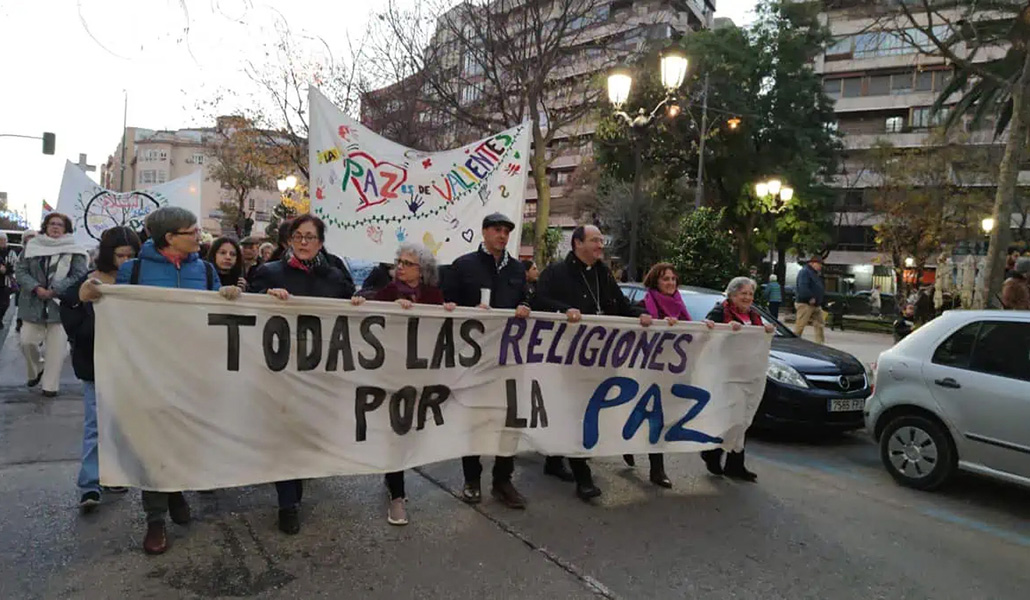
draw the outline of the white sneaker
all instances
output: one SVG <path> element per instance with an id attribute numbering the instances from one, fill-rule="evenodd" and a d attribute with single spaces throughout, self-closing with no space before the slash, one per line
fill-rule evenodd
<path id="1" fill-rule="evenodd" d="M 397 526 L 403 526 L 408 524 L 405 505 L 406 499 L 402 498 L 390 500 L 390 505 L 388 511 L 388 523 Z"/>

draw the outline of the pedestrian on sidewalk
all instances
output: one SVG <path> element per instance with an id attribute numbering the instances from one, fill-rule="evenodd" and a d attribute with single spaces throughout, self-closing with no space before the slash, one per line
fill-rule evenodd
<path id="1" fill-rule="evenodd" d="M 875 285 L 870 294 L 870 307 L 871 315 L 878 318 L 881 316 L 882 310 L 882 304 L 881 289 L 880 285 Z"/>
<path id="2" fill-rule="evenodd" d="M 201 259 L 199 254 L 201 234 L 196 215 L 184 208 L 167 206 L 155 210 L 146 217 L 145 226 L 150 238 L 141 247 L 138 257 L 124 262 L 117 271 L 116 284 L 142 285 L 155 287 L 218 291 L 227 299 L 237 298 L 241 291 L 235 286 L 220 286 L 214 267 Z M 169 546 L 165 522 L 166 515 L 170 516 L 174 524 L 185 525 L 191 521 L 190 507 L 182 492 L 162 492 L 143 489 L 141 493 L 142 505 L 146 516 L 147 530 L 143 540 L 143 550 L 149 554 L 162 554 Z M 79 296 L 85 300 L 94 302 L 102 297 L 103 287 L 92 280 L 87 280 Z"/>
<path id="3" fill-rule="evenodd" d="M 602 260 L 604 253 L 604 239 L 600 230 L 594 225 L 578 226 L 571 235 L 572 249 L 563 261 L 551 264 L 541 273 L 534 301 L 534 308 L 538 310 L 565 313 L 570 324 L 579 322 L 583 315 L 607 315 L 636 318 L 644 328 L 650 326 L 652 318 L 643 307 L 632 305 L 622 292 L 614 276 Z M 594 483 L 590 468 L 585 458 L 570 458 L 569 462 L 576 484 L 576 495 L 585 502 L 600 496 L 602 492 Z M 552 474 L 561 478 L 560 457 L 548 457 L 545 463 L 545 473 Z"/>
<path id="4" fill-rule="evenodd" d="M 724 452 L 721 448 L 701 452 L 701 456 L 710 473 L 750 482 L 757 481 L 757 475 L 745 467 L 745 454 L 746 432 L 761 401 L 761 395 L 748 397 L 743 421 L 737 424 L 724 437 L 724 445 L 729 447 L 724 467 L 721 463 Z M 747 277 L 737 277 L 729 282 L 725 292 L 727 299 L 713 308 L 707 315 L 707 319 L 716 323 L 730 324 L 733 331 L 739 331 L 745 326 L 763 327 L 768 335 L 774 332 L 774 326 L 763 322 L 760 314 L 753 306 L 754 293 L 757 286 L 756 282 Z"/>
<path id="5" fill-rule="evenodd" d="M 774 318 L 779 319 L 779 312 L 782 301 L 782 288 L 778 281 L 778 275 L 772 274 L 765 290 L 765 299 L 768 305 L 770 312 Z"/>
<path id="6" fill-rule="evenodd" d="M 523 319 L 529 316 L 530 308 L 526 301 L 526 275 L 523 265 L 507 251 L 510 233 L 516 227 L 510 218 L 500 213 L 492 213 L 484 218 L 481 231 L 483 240 L 476 251 L 463 255 L 453 262 L 442 287 L 445 301 L 461 306 L 488 309 L 515 309 L 515 317 Z M 513 485 L 514 455 L 495 457 L 492 473 L 491 494 L 508 508 L 525 509 L 526 501 Z M 461 497 L 467 504 L 481 503 L 481 483 L 482 465 L 480 456 L 467 456 L 462 458 L 462 469 L 465 482 Z"/>
<path id="7" fill-rule="evenodd" d="M 447 312 L 453 311 L 457 305 L 453 303 L 445 303 L 442 291 L 438 288 L 439 280 L 438 268 L 434 256 L 425 246 L 415 243 L 403 243 L 398 248 L 396 261 L 395 278 L 376 293 L 374 300 L 388 302 L 395 302 L 404 309 L 410 309 L 415 304 L 442 305 Z M 408 524 L 405 504 L 406 500 L 403 470 L 385 474 L 385 480 L 390 498 L 387 519 L 389 524 L 399 526 Z M 355 305 L 363 304 L 366 298 L 355 295 L 352 300 Z"/>
<path id="8" fill-rule="evenodd" d="M 1030 258 L 1018 258 L 1009 276 L 1005 281 L 1002 288 L 1001 299 L 1003 308 L 1011 310 L 1030 310 Z"/>
<path id="9" fill-rule="evenodd" d="M 345 267 L 337 267 L 324 250 L 325 232 L 326 226 L 322 220 L 310 214 L 304 214 L 290 221 L 284 233 L 288 244 L 280 259 L 259 266 L 254 272 L 250 282 L 250 289 L 255 293 L 266 294 L 285 302 L 294 296 L 350 299 L 354 296 L 355 286 Z M 299 509 L 303 494 L 303 479 L 275 482 L 278 504 L 278 529 L 289 536 L 300 532 Z"/>
<path id="10" fill-rule="evenodd" d="M 906 303 L 903 308 L 901 313 L 893 325 L 893 334 L 894 342 L 897 343 L 909 335 L 915 329 L 915 319 L 916 309 L 914 305 L 910 303 Z"/>
<path id="11" fill-rule="evenodd" d="M 12 289 L 11 283 L 14 279 L 14 271 L 17 255 L 13 247 L 8 245 L 8 237 L 6 233 L 0 232 L 0 329 L 3 329 L 3 319 L 10 305 Z"/>
<path id="12" fill-rule="evenodd" d="M 795 327 L 795 333 L 798 337 L 802 336 L 807 325 L 811 323 L 815 329 L 815 336 L 816 342 L 821 344 L 825 343 L 823 305 L 825 297 L 825 289 L 821 274 L 824 262 L 820 256 L 814 255 L 809 259 L 807 264 L 798 275 L 796 282 L 796 305 L 797 317 Z"/>
<path id="13" fill-rule="evenodd" d="M 88 300 L 89 288 L 84 282 L 91 279 L 99 281 L 103 284 L 114 284 L 121 265 L 137 256 L 141 245 L 137 235 L 130 228 L 119 226 L 105 230 L 101 237 L 96 263 L 96 270 L 82 275 L 60 295 L 61 320 L 71 346 L 72 364 L 76 375 L 83 383 L 84 420 L 81 462 L 77 482 L 80 495 L 80 508 L 86 513 L 91 512 L 101 502 L 101 490 L 98 460 L 98 435 L 96 389 L 94 378 L 94 312 L 92 302 Z M 106 487 L 102 490 L 107 493 L 124 493 L 128 490 L 123 487 Z"/>
<path id="14" fill-rule="evenodd" d="M 647 292 L 644 298 L 644 306 L 653 319 L 665 319 L 669 325 L 674 325 L 681 321 L 692 321 L 691 316 L 678 290 L 678 276 L 673 265 L 669 263 L 658 263 L 651 268 L 642 280 Z M 649 479 L 655 485 L 665 488 L 671 488 L 672 484 L 664 469 L 664 453 L 649 453 L 650 470 Z M 635 457 L 631 454 L 627 454 L 622 457 L 629 467 L 635 466 Z M 706 319 L 704 322 L 708 328 L 714 328 L 714 322 Z"/>
<path id="15" fill-rule="evenodd" d="M 64 214 L 52 212 L 44 218 L 39 235 L 29 241 L 16 268 L 16 275 L 20 290 L 19 314 L 22 324 L 20 340 L 22 351 L 25 357 L 28 377 L 27 386 L 31 388 L 41 384 L 43 396 L 57 397 L 60 384 L 60 377 L 66 353 L 67 338 L 61 322 L 61 315 L 56 299 L 87 271 L 88 254 L 72 237 L 72 221 Z M 45 351 L 41 357 L 40 344 L 45 344 Z"/>

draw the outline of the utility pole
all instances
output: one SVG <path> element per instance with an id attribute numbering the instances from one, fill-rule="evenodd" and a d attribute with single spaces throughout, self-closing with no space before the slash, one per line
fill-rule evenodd
<path id="1" fill-rule="evenodd" d="M 703 205 L 704 191 L 704 173 L 703 175 L 704 163 L 705 145 L 707 133 L 707 119 L 708 101 L 709 75 L 706 71 L 704 83 L 702 114 L 700 131 L 699 152 L 697 174 L 697 181 L 695 195 L 695 209 L 699 209 Z"/>
<path id="2" fill-rule="evenodd" d="M 120 173 L 120 177 L 119 192 L 125 192 L 125 188 L 124 179 L 126 163 L 127 125 L 127 90 L 123 89 L 124 99 L 123 122 L 123 130 L 122 147 Z"/>

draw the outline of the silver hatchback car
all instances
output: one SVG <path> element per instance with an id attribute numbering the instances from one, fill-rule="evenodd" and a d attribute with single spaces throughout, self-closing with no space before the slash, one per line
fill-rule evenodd
<path id="1" fill-rule="evenodd" d="M 1030 487 L 1030 311 L 957 311 L 946 312 L 879 356 L 874 369 L 874 392 L 865 405 L 866 427 L 878 443 L 883 464 L 897 482 L 917 489 L 930 490 L 943 486 L 959 469 Z"/>

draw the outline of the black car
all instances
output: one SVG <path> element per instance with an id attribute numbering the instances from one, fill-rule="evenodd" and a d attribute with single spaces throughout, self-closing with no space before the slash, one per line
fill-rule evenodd
<path id="1" fill-rule="evenodd" d="M 756 307 L 764 321 L 776 327 L 770 354 L 766 388 L 752 427 L 766 429 L 808 428 L 822 430 L 844 431 L 863 428 L 864 424 L 863 411 L 866 399 L 872 394 L 869 378 L 862 363 L 850 354 L 797 337 L 793 332 L 760 307 Z M 693 320 L 702 320 L 714 306 L 725 299 L 724 293 L 704 288 L 681 286 L 680 293 Z M 640 284 L 628 283 L 619 285 L 631 302 L 642 302 L 647 290 Z"/>

